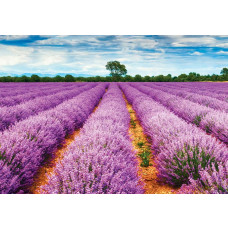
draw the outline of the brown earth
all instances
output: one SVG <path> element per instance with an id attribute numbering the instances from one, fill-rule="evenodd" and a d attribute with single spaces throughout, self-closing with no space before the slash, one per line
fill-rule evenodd
<path id="1" fill-rule="evenodd" d="M 130 114 L 131 120 L 136 124 L 130 126 L 129 131 L 130 139 L 131 137 L 133 147 L 136 152 L 136 155 L 139 169 L 138 174 L 141 178 L 141 181 L 145 184 L 144 188 L 146 194 L 170 194 L 175 193 L 176 189 L 172 187 L 165 184 L 160 183 L 157 179 L 157 175 L 158 171 L 154 165 L 155 164 L 155 160 L 151 152 L 150 157 L 150 165 L 147 167 L 141 167 L 140 165 L 142 160 L 138 155 L 145 149 L 151 148 L 150 139 L 145 135 L 142 127 L 139 121 L 135 112 L 132 107 L 126 99 L 127 98 L 123 95 L 126 102 L 127 108 Z M 30 188 L 30 193 L 39 194 L 42 186 L 48 184 L 48 176 L 53 175 L 54 169 L 57 163 L 61 161 L 64 156 L 64 154 L 68 149 L 72 142 L 76 140 L 76 139 L 80 134 L 80 129 L 76 129 L 73 134 L 66 137 L 64 144 L 57 150 L 53 158 L 47 161 L 39 170 L 35 176 L 33 185 Z M 93 113 L 95 112 L 99 105 L 101 101 L 101 99 L 99 103 L 94 109 Z M 138 144 L 139 142 L 143 142 L 143 145 L 139 147 Z"/>
<path id="2" fill-rule="evenodd" d="M 68 149 L 72 142 L 74 142 L 76 139 L 80 134 L 80 129 L 76 129 L 73 134 L 66 137 L 65 141 L 61 147 L 55 153 L 53 158 L 48 160 L 38 171 L 34 178 L 34 182 L 30 189 L 29 188 L 30 193 L 35 194 L 40 194 L 41 186 L 48 184 L 48 176 L 49 176 L 53 175 L 54 169 L 56 166 L 56 164 L 62 160 L 64 156 L 64 154 Z M 95 112 L 99 105 L 102 99 L 101 98 L 98 104 L 90 115 L 91 115 Z M 107 90 L 106 88 L 105 93 Z M 90 117 L 89 115 L 88 119 Z"/>
<path id="3" fill-rule="evenodd" d="M 75 138 L 79 136 L 80 130 L 79 128 L 78 130 L 74 131 L 74 133 L 66 138 L 64 143 L 62 147 L 55 152 L 54 158 L 51 159 L 44 164 L 38 171 L 35 177 L 34 178 L 34 182 L 32 186 L 30 188 L 30 193 L 35 194 L 39 194 L 41 186 L 48 184 L 48 176 L 51 176 L 53 173 L 57 163 L 63 158 L 64 154 L 68 149 L 69 145 L 75 140 Z"/>
<path id="4" fill-rule="evenodd" d="M 139 168 L 138 174 L 141 178 L 141 181 L 145 184 L 144 188 L 145 192 L 145 194 L 172 194 L 176 192 L 178 190 L 170 186 L 162 183 L 158 181 L 157 174 L 158 172 L 155 165 L 155 161 L 154 157 L 151 152 L 149 157 L 149 161 L 150 165 L 148 167 L 144 167 L 140 166 L 140 165 L 142 161 L 138 154 L 142 153 L 143 151 L 147 150 L 151 151 L 151 145 L 149 137 L 144 133 L 143 129 L 134 109 L 133 109 L 131 104 L 127 101 L 126 97 L 124 96 L 126 103 L 127 108 L 130 114 L 131 122 L 135 124 L 130 124 L 129 133 L 130 137 L 132 141 L 132 144 L 136 153 L 137 158 L 139 166 L 138 168 Z M 143 143 L 143 145 L 139 147 L 138 143 Z"/>

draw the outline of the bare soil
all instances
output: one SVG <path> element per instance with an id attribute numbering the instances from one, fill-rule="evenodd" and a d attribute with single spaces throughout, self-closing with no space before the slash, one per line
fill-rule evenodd
<path id="1" fill-rule="evenodd" d="M 80 134 L 80 129 L 76 129 L 73 134 L 67 136 L 63 144 L 55 153 L 52 159 L 49 159 L 38 171 L 34 178 L 34 182 L 30 189 L 29 188 L 30 193 L 35 194 L 40 194 L 41 186 L 48 184 L 48 176 L 49 176 L 53 175 L 54 169 L 56 166 L 56 164 L 62 160 L 64 156 L 64 154 L 68 149 L 72 142 L 74 142 L 76 139 Z M 101 98 L 98 104 L 88 118 L 95 112 L 99 105 L 102 99 L 103 98 Z M 107 91 L 107 90 L 108 89 L 104 90 Z"/>
<path id="2" fill-rule="evenodd" d="M 138 161 L 139 167 L 138 175 L 141 177 L 141 181 L 145 184 L 144 186 L 145 194 L 173 194 L 178 190 L 170 186 L 162 183 L 158 181 L 157 175 L 158 171 L 156 168 L 155 163 L 155 159 L 153 155 L 153 153 L 151 153 L 149 157 L 149 161 L 150 165 L 148 167 L 144 167 L 140 166 L 140 165 L 142 161 L 140 157 L 138 155 L 144 151 L 149 149 L 151 152 L 151 141 L 149 137 L 145 134 L 140 122 L 131 104 L 127 101 L 125 95 L 124 97 L 126 104 L 127 108 L 130 114 L 131 122 L 135 124 L 131 124 L 129 130 L 129 134 L 132 141 L 132 144 L 136 152 L 136 156 Z M 144 144 L 139 146 L 140 142 Z"/>

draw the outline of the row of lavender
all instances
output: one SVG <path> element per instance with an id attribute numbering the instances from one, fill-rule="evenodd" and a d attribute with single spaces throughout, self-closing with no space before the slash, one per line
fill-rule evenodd
<path id="1" fill-rule="evenodd" d="M 148 95 L 172 111 L 178 116 L 189 122 L 194 124 L 198 126 L 208 133 L 212 133 L 216 137 L 226 144 L 228 143 L 228 114 L 224 111 L 220 111 L 198 104 L 182 98 L 178 96 L 170 94 L 154 88 L 150 88 L 146 86 L 142 86 L 139 84 L 133 84 L 133 86 L 142 92 Z"/>
<path id="2" fill-rule="evenodd" d="M 107 92 L 103 98 L 98 108 L 86 122 L 81 130 L 79 137 L 73 142 L 61 161 L 57 165 L 53 175 L 48 177 L 50 182 L 45 186 L 43 186 L 43 193 L 77 193 L 106 194 L 143 193 L 143 186 L 139 183 L 139 179 L 137 173 L 137 163 L 128 133 L 130 118 L 122 93 L 116 84 L 111 84 Z"/>
<path id="3" fill-rule="evenodd" d="M 99 84 L 88 91 L 88 87 L 76 97 L 60 104 L 54 108 L 45 112 L 41 112 L 37 115 L 26 119 L 17 123 L 8 130 L 0 133 L 0 193 L 18 193 L 27 192 L 30 185 L 32 184 L 34 176 L 47 157 L 52 156 L 55 151 L 64 141 L 66 135 L 71 134 L 76 129 L 81 127 L 99 101 L 105 91 L 107 84 Z"/>
<path id="4" fill-rule="evenodd" d="M 34 99 L 38 97 L 45 96 L 57 93 L 57 92 L 61 92 L 69 90 L 74 88 L 77 89 L 82 84 L 76 84 L 76 82 L 73 86 L 73 84 L 70 86 L 57 86 L 53 85 L 48 87 L 33 87 L 35 88 L 31 91 L 27 92 L 27 90 L 26 89 L 22 90 L 25 92 L 22 94 L 12 96 L 11 92 L 10 95 L 2 97 L 0 97 L 0 106 L 11 106 L 15 105 Z"/>
<path id="5" fill-rule="evenodd" d="M 224 85 L 222 91 L 220 90 L 222 89 L 217 89 L 218 85 L 221 85 L 217 83 L 213 83 L 211 86 L 211 83 L 207 83 L 202 85 L 201 83 L 156 83 L 156 85 L 161 86 L 178 89 L 184 91 L 191 92 L 196 94 L 200 94 L 200 95 L 212 97 L 222 101 L 228 102 L 228 94 L 227 83 L 224 83 Z"/>
<path id="6" fill-rule="evenodd" d="M 171 87 L 166 86 L 166 84 L 159 85 L 152 83 L 147 83 L 146 86 L 164 91 L 183 98 L 202 105 L 208 107 L 221 111 L 224 111 L 228 113 L 228 103 L 224 101 L 208 96 L 197 94 L 198 88 L 197 89 L 192 91 L 193 92 L 189 92 L 184 89 L 181 89 L 175 86 Z"/>
<path id="7" fill-rule="evenodd" d="M 3 83 L 3 85 L 2 86 L 0 82 L 0 97 L 4 97 L 15 96 L 22 94 L 29 93 L 27 92 L 32 92 L 35 90 L 48 88 L 53 87 L 57 88 L 60 87 L 66 87 L 71 86 L 77 84 L 75 83 L 9 83 L 9 85 Z M 76 83 L 82 85 L 86 83 Z"/>
<path id="8" fill-rule="evenodd" d="M 45 96 L 38 97 L 29 101 L 14 106 L 8 107 L 2 107 L 0 110 L 0 131 L 3 131 L 11 126 L 17 122 L 27 118 L 30 116 L 35 115 L 42 111 L 50 109 L 60 104 L 64 101 L 72 98 L 76 96 L 82 92 L 83 91 L 90 89 L 96 85 L 95 83 L 91 83 L 77 88 L 73 87 L 66 91 L 59 91 L 58 93 Z"/>
<path id="9" fill-rule="evenodd" d="M 169 83 L 164 83 L 171 86 L 176 86 L 180 88 L 198 89 L 205 91 L 208 91 L 220 94 L 228 94 L 227 88 L 227 84 L 226 82 L 222 83 L 218 83 L 204 82 L 183 82 L 173 83 L 167 82 Z M 157 83 L 160 84 L 165 84 L 163 83 Z"/>
<path id="10" fill-rule="evenodd" d="M 143 93 L 127 84 L 120 84 L 128 100 L 133 106 L 145 130 L 146 134 L 150 136 L 152 141 L 152 148 L 155 152 L 156 161 L 156 165 L 159 172 L 158 177 L 162 181 L 178 187 L 183 186 L 180 192 L 184 193 L 188 192 L 192 193 L 196 192 L 211 193 L 228 193 L 228 151 L 226 145 L 217 141 L 217 140 L 195 126 L 186 122 L 175 115 L 162 105 L 158 103 Z"/>

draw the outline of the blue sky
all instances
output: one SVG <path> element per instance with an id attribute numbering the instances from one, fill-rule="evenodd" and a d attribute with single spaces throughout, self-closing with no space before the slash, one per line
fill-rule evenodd
<path id="1" fill-rule="evenodd" d="M 108 61 L 117 60 L 126 65 L 127 70 L 130 75 L 140 74 L 144 76 L 149 75 L 167 74 L 178 75 L 182 73 L 196 72 L 202 74 L 211 74 L 215 73 L 219 74 L 223 67 L 228 67 L 228 36 L 169 36 L 164 36 L 148 35 L 144 36 L 140 35 L 122 36 L 99 35 L 95 36 L 81 36 L 77 35 L 73 36 L 58 35 L 54 36 L 49 36 L 6 35 L 0 37 L 0 72 L 19 74 L 26 73 L 50 73 L 54 75 L 57 73 L 73 73 L 93 75 L 107 75 L 109 72 L 105 70 L 105 66 Z"/>

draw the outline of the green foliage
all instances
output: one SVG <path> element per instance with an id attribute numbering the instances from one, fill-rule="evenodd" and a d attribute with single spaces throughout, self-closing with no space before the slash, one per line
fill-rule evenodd
<path id="1" fill-rule="evenodd" d="M 75 80 L 75 79 L 71 74 L 70 76 L 69 74 L 65 76 L 65 82 L 74 82 Z"/>
<path id="2" fill-rule="evenodd" d="M 228 68 L 223 68 L 221 72 L 222 78 L 224 81 L 228 81 Z"/>
<path id="3" fill-rule="evenodd" d="M 114 81 L 123 82 L 181 82 L 202 81 L 228 81 L 228 68 L 223 68 L 221 71 L 221 75 L 211 74 L 213 75 L 201 75 L 192 71 L 188 74 L 181 74 L 178 76 L 173 76 L 170 74 L 166 75 L 151 76 L 147 75 L 144 77 L 138 74 L 134 76 L 126 75 L 127 71 L 125 65 L 121 64 L 117 61 L 112 61 L 107 63 L 106 68 L 108 70 L 110 70 L 110 76 L 106 76 L 84 77 L 73 77 L 72 75 L 68 74 L 64 77 L 58 75 L 54 77 L 41 77 L 35 74 L 30 77 L 24 75 L 20 77 L 4 76 L 0 77 L 0 82 L 116 82 Z"/>
<path id="4" fill-rule="evenodd" d="M 144 144 L 144 142 L 140 141 L 137 143 L 138 147 L 142 148 L 142 147 Z"/>
<path id="5" fill-rule="evenodd" d="M 133 77 L 129 75 L 127 75 L 124 77 L 124 81 L 127 82 L 132 82 L 133 81 Z"/>
<path id="6" fill-rule="evenodd" d="M 198 146 L 192 147 L 189 145 L 185 145 L 183 149 L 176 152 L 172 159 L 172 171 L 175 175 L 170 174 L 172 175 L 172 181 L 176 186 L 180 186 L 183 184 L 187 184 L 189 179 L 189 176 L 191 176 L 196 180 L 200 178 L 200 174 L 199 173 L 200 169 L 204 169 L 209 166 L 212 167 L 212 164 L 214 164 L 217 170 L 218 168 L 218 164 L 214 157 L 209 154 L 206 153 L 203 148 L 199 148 Z"/>
<path id="7" fill-rule="evenodd" d="M 60 76 L 61 75 L 56 75 L 53 79 L 55 80 L 53 81 L 60 82 L 64 82 L 65 80 L 65 78 Z"/>
<path id="8" fill-rule="evenodd" d="M 136 124 L 134 120 L 132 118 L 130 121 L 131 126 L 134 128 L 136 127 Z"/>
<path id="9" fill-rule="evenodd" d="M 199 127 L 201 120 L 201 116 L 199 115 L 197 115 L 194 120 L 193 123 L 197 126 Z"/>
<path id="10" fill-rule="evenodd" d="M 149 160 L 150 155 L 150 151 L 146 150 L 141 153 L 139 155 L 142 160 L 141 164 L 139 165 L 142 167 L 148 167 L 150 165 Z"/>
<path id="11" fill-rule="evenodd" d="M 33 74 L 31 77 L 31 81 L 34 82 L 40 82 L 40 77 L 37 75 Z"/>
<path id="12" fill-rule="evenodd" d="M 142 82 L 142 76 L 138 74 L 136 76 L 135 74 L 134 81 L 137 82 Z"/>
<path id="13" fill-rule="evenodd" d="M 110 72 L 110 76 L 112 76 L 115 82 L 116 81 L 121 81 L 121 77 L 122 75 L 126 75 L 127 71 L 125 65 L 122 64 L 118 61 L 109 61 L 108 63 L 107 61 L 106 67 L 105 65 L 107 71 L 108 69 Z"/>

